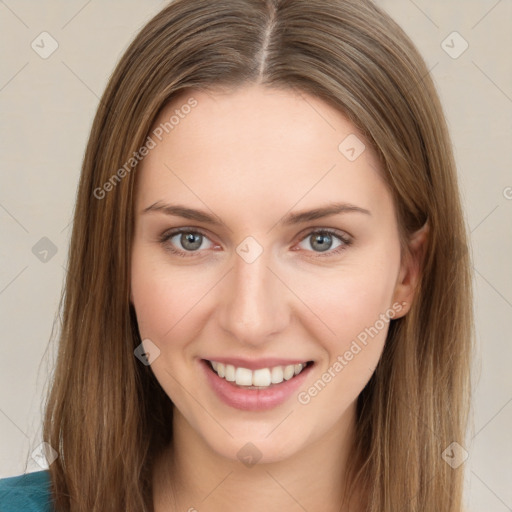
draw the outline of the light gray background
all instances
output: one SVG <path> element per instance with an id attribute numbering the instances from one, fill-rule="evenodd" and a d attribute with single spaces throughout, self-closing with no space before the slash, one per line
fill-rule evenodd
<path id="1" fill-rule="evenodd" d="M 0 45 L 1 57 L 0 92 L 1 131 L 0 220 L 2 239 L 0 250 L 0 316 L 2 356 L 0 362 L 0 478 L 24 472 L 26 459 L 41 442 L 42 395 L 56 350 L 46 352 L 64 275 L 70 223 L 81 162 L 91 123 L 101 94 L 120 55 L 136 33 L 166 2 L 155 0 L 136 1 L 0 0 Z M 454 1 L 400 0 L 381 0 L 376 3 L 384 7 L 408 33 L 423 54 L 440 93 L 452 135 L 474 259 L 475 306 L 478 350 L 474 376 L 475 386 L 473 423 L 466 448 L 470 457 L 465 461 L 468 511 L 512 511 L 512 380 L 510 372 L 512 316 L 512 159 L 510 151 L 512 128 L 512 2 L 508 0 L 458 0 Z M 59 43 L 56 51 L 45 60 L 30 47 L 34 40 L 42 47 L 40 34 L 45 30 Z M 42 262 L 31 249 L 44 236 L 57 247 L 57 253 Z M 463 48 L 463 39 L 449 35 L 456 30 L 470 46 L 457 58 L 452 57 Z M 42 469 L 30 458 L 29 471 Z"/>

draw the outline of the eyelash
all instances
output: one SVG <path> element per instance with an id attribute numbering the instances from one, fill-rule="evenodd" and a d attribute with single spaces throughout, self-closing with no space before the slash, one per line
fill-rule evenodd
<path id="1" fill-rule="evenodd" d="M 168 244 L 169 240 L 178 234 L 186 233 L 189 234 L 199 234 L 209 239 L 209 237 L 203 232 L 201 230 L 185 228 L 179 228 L 164 233 L 160 236 L 159 241 L 169 251 L 177 256 L 186 258 L 196 256 L 200 251 L 184 251 L 178 250 Z M 317 253 L 317 257 L 331 257 L 339 254 L 350 246 L 353 241 L 349 238 L 336 230 L 326 228 L 322 229 L 316 229 L 311 231 L 298 241 L 301 242 L 314 234 L 331 235 L 339 239 L 343 243 L 339 247 L 331 251 L 330 250 L 325 253 Z"/>

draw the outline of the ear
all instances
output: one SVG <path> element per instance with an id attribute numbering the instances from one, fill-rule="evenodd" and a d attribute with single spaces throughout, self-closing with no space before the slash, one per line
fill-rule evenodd
<path id="1" fill-rule="evenodd" d="M 395 287 L 393 303 L 398 303 L 402 305 L 402 310 L 394 317 L 397 318 L 403 316 L 409 311 L 414 298 L 423 264 L 424 258 L 428 243 L 428 237 L 430 229 L 428 223 L 426 223 L 410 237 L 408 245 L 409 250 L 405 252 Z"/>

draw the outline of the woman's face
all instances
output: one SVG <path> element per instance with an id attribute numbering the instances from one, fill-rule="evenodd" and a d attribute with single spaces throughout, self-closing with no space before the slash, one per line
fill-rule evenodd
<path id="1" fill-rule="evenodd" d="M 249 85 L 232 93 L 193 92 L 180 96 L 160 114 L 147 142 L 147 153 L 137 169 L 136 216 L 133 250 L 131 290 L 140 332 L 156 378 L 175 406 L 175 421 L 213 451 L 230 459 L 250 457 L 266 462 L 281 460 L 323 440 L 332 439 L 353 421 L 357 397 L 371 377 L 383 349 L 390 319 L 405 315 L 412 295 L 412 279 L 405 265 L 401 265 L 398 229 L 391 196 L 379 174 L 377 158 L 356 129 L 341 113 L 315 97 Z"/>

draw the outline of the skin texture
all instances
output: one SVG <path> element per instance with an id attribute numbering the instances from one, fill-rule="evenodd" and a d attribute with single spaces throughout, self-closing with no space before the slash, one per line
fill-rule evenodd
<path id="1" fill-rule="evenodd" d="M 347 451 L 353 439 L 356 399 L 372 375 L 383 349 L 389 325 L 387 321 L 360 351 L 306 404 L 299 403 L 296 392 L 283 404 L 267 411 L 240 411 L 221 402 L 208 385 L 198 360 L 224 356 L 245 358 L 284 357 L 316 362 L 299 392 L 308 389 L 346 353 L 357 336 L 392 308 L 395 319 L 407 313 L 414 291 L 425 232 L 410 243 L 416 258 L 401 258 L 397 222 L 391 196 L 379 172 L 379 163 L 369 144 L 359 157 L 351 162 L 337 147 L 351 133 L 364 140 L 353 125 L 339 112 L 316 97 L 252 85 L 228 92 L 194 91 L 181 95 L 163 110 L 155 126 L 166 120 L 192 96 L 198 103 L 146 156 L 137 170 L 131 292 L 142 340 L 149 338 L 161 351 L 150 367 L 175 406 L 174 442 L 155 468 L 155 510 L 170 510 L 173 496 L 178 510 L 277 510 L 338 510 Z M 277 224 L 285 214 L 320 207 L 333 202 L 346 202 L 371 211 L 371 215 L 351 211 L 291 226 Z M 142 210 L 156 202 L 178 204 L 206 211 L 222 219 L 222 226 Z M 185 227 L 206 234 L 199 249 L 183 258 L 170 252 L 170 247 L 187 252 L 178 235 L 163 243 L 158 238 L 172 228 Z M 353 242 L 337 255 L 332 252 L 345 243 L 334 236 L 326 252 L 318 249 L 316 230 L 332 228 Z M 247 236 L 252 236 L 264 251 L 249 265 L 235 249 Z M 249 441 L 262 453 L 259 463 L 248 468 L 237 459 L 237 452 Z M 171 493 L 169 481 L 174 481 L 179 491 Z"/>

